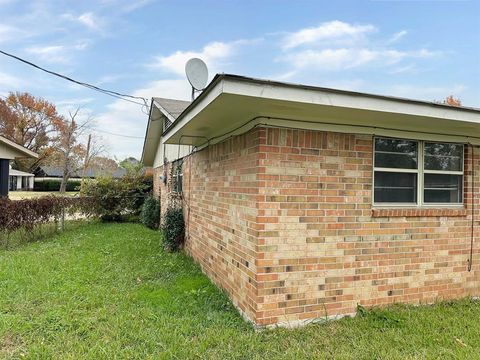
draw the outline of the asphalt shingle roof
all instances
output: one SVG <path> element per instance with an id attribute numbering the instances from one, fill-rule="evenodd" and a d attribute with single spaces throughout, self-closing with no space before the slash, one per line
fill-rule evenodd
<path id="1" fill-rule="evenodd" d="M 175 119 L 184 111 L 191 102 L 189 101 L 177 100 L 157 97 L 153 97 L 154 101 L 158 103 L 163 109 Z"/>

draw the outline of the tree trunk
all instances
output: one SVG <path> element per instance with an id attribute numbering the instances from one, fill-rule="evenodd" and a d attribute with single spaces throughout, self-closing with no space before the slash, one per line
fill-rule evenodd
<path id="1" fill-rule="evenodd" d="M 66 192 L 66 189 L 69 177 L 68 173 L 64 173 L 62 179 L 60 187 L 60 193 L 63 194 Z"/>

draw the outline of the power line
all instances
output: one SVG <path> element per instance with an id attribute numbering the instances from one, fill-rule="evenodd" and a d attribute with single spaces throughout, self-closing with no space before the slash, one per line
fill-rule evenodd
<path id="1" fill-rule="evenodd" d="M 113 136 L 117 136 L 121 137 L 137 139 L 144 139 L 144 137 L 128 135 L 126 135 L 115 133 L 110 132 L 103 130 L 102 130 L 95 128 L 95 130 L 94 131 L 103 133 L 108 134 Z"/>
<path id="2" fill-rule="evenodd" d="M 34 63 L 17 56 L 4 51 L 0 49 L 0 53 L 4 55 L 12 58 L 49 74 L 63 79 L 72 82 L 76 84 L 102 93 L 106 95 L 110 96 L 126 101 L 139 105 L 148 109 L 148 100 L 143 97 L 120 93 L 112 90 L 104 89 L 94 85 L 85 82 L 79 81 L 64 75 L 42 67 Z M 138 102 L 134 100 L 142 100 L 143 103 Z"/>

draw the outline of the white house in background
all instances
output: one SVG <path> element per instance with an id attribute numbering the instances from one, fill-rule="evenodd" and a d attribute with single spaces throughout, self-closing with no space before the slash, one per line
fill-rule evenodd
<path id="1" fill-rule="evenodd" d="M 24 158 L 38 158 L 38 154 L 12 141 L 0 136 L 0 197 L 4 197 L 8 196 L 8 192 L 10 187 L 10 181 L 14 182 L 10 177 L 10 171 L 14 172 L 14 170 L 10 170 L 10 161 L 15 159 Z M 23 173 L 25 175 L 19 174 L 14 176 L 22 175 L 22 178 L 27 175 L 27 174 L 31 176 L 33 174 Z M 18 178 L 16 178 L 17 184 L 18 189 Z M 23 179 L 19 180 L 23 182 Z"/>
<path id="2" fill-rule="evenodd" d="M 26 190 L 33 190 L 34 186 L 34 181 L 35 175 L 31 173 L 21 171 L 10 168 L 9 175 L 9 191 Z"/>

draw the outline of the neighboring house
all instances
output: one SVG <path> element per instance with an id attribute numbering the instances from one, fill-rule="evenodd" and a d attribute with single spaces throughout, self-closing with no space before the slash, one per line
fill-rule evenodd
<path id="1" fill-rule="evenodd" d="M 480 110 L 370 94 L 261 80 L 225 74 L 216 76 L 200 96 L 190 104 L 183 102 L 174 116 L 169 110 L 167 100 L 153 99 L 142 157 L 144 164 L 155 168 L 155 191 L 161 200 L 162 212 L 174 201 L 183 204 L 186 225 L 186 249 L 212 280 L 226 291 L 245 317 L 260 326 L 278 325 L 295 326 L 313 320 L 354 314 L 358 305 L 371 306 L 400 302 L 417 304 L 468 296 L 480 296 Z"/>
<path id="2" fill-rule="evenodd" d="M 35 176 L 35 182 L 40 182 L 50 180 L 61 180 L 63 176 L 63 170 L 61 167 L 53 166 L 41 166 L 34 170 Z M 128 171 L 122 168 L 119 168 L 113 171 L 105 171 L 94 169 L 87 169 L 85 173 L 85 177 L 93 179 L 99 176 L 111 175 L 114 178 L 120 178 L 124 176 Z M 83 172 L 81 169 L 78 173 L 73 173 L 69 179 L 69 181 L 81 181 Z"/>
<path id="3" fill-rule="evenodd" d="M 7 197 L 9 189 L 14 187 L 13 181 L 11 186 L 9 181 L 13 180 L 10 176 L 11 171 L 13 176 L 18 176 L 14 174 L 20 173 L 14 170 L 10 170 L 10 161 L 15 159 L 24 158 L 38 158 L 38 155 L 30 150 L 22 146 L 17 144 L 12 141 L 0 136 L 0 197 Z M 16 178 L 17 182 L 17 190 L 18 188 L 18 178 Z M 23 189 L 23 183 L 21 179 L 21 186 Z M 28 181 L 28 188 L 30 185 L 30 181 Z M 21 175 L 22 178 L 27 175 Z M 26 174 L 28 173 L 21 173 Z"/>
<path id="4" fill-rule="evenodd" d="M 34 180 L 35 176 L 34 174 L 21 171 L 13 169 L 10 169 L 9 178 L 9 191 L 26 190 L 33 190 L 34 186 Z"/>

